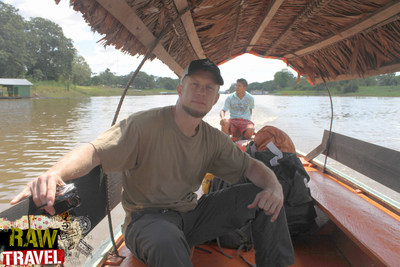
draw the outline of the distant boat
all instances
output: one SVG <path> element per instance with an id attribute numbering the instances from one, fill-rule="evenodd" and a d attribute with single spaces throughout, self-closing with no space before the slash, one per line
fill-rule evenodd
<path id="1" fill-rule="evenodd" d="M 250 93 L 253 95 L 268 95 L 269 93 L 268 91 L 260 90 L 252 90 Z"/>
<path id="2" fill-rule="evenodd" d="M 174 92 L 160 92 L 161 95 L 172 95 L 177 94 L 176 91 L 172 91 Z"/>

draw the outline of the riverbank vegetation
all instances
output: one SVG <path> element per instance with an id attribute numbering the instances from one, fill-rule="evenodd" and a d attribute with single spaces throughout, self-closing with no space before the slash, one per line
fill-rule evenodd
<path id="1" fill-rule="evenodd" d="M 43 81 L 41 82 L 36 82 L 32 88 L 32 95 L 39 97 L 73 97 L 96 96 L 120 96 L 125 88 L 119 88 L 101 85 L 82 86 L 57 82 L 51 81 Z M 337 96 L 366 96 L 389 97 L 400 97 L 400 86 L 359 86 L 357 92 L 352 92 L 344 93 L 334 87 L 329 87 L 332 95 Z M 264 92 L 262 93 L 267 94 L 295 96 L 313 96 L 328 95 L 326 89 L 322 90 L 300 90 L 287 87 L 271 92 Z M 175 93 L 175 90 L 167 90 L 163 88 L 154 88 L 150 89 L 129 89 L 126 95 L 150 95 Z M 253 94 L 260 94 L 260 91 L 252 91 Z"/>
<path id="2" fill-rule="evenodd" d="M 305 77 L 301 77 L 298 82 L 297 79 L 292 73 L 285 69 L 274 74 L 274 80 L 268 81 L 261 83 L 250 83 L 247 90 L 255 94 L 293 95 L 328 95 L 327 88 L 328 88 L 332 95 L 343 96 L 375 96 L 400 97 L 400 77 L 394 73 L 367 77 L 364 79 L 359 79 L 333 82 L 329 82 L 325 84 L 319 84 L 315 86 L 309 83 Z M 228 91 L 232 93 L 235 89 L 235 86 L 233 83 Z"/>
<path id="3" fill-rule="evenodd" d="M 400 97 L 400 86 L 359 86 L 357 92 L 344 93 L 328 87 L 330 91 L 332 96 L 364 96 L 369 97 L 367 96 L 384 97 Z M 289 88 L 285 88 L 283 89 L 272 93 L 276 95 L 299 96 L 324 96 L 329 94 L 326 90 L 322 91 L 298 90 L 292 90 Z"/>
<path id="4" fill-rule="evenodd" d="M 31 92 L 32 96 L 39 97 L 73 97 L 96 96 L 121 96 L 125 88 L 119 88 L 101 85 L 93 86 L 83 86 L 64 83 L 51 81 L 42 81 L 40 82 L 36 82 L 32 88 Z M 152 89 L 143 90 L 139 89 L 132 89 L 128 90 L 127 95 L 148 95 L 163 94 L 168 93 L 165 89 L 161 88 L 154 88 Z"/>

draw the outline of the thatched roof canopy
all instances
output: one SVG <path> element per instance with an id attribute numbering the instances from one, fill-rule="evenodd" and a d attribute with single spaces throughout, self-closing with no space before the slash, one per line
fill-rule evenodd
<path id="1" fill-rule="evenodd" d="M 73 8 L 81 13 L 93 30 L 103 35 L 102 44 L 111 45 L 132 55 L 145 55 L 149 48 L 157 44 L 150 58 L 156 57 L 166 64 L 179 76 L 190 61 L 194 59 L 208 57 L 216 63 L 221 64 L 243 53 L 250 53 L 264 57 L 281 59 L 314 83 L 338 80 L 350 79 L 400 71 L 400 1 L 386 0 L 135 0 L 69 0 Z"/>

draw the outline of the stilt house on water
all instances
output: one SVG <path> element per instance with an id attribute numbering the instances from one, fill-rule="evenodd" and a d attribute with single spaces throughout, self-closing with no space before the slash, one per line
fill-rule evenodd
<path id="1" fill-rule="evenodd" d="M 30 88 L 33 84 L 27 80 L 25 79 L 4 79 L 0 78 L 0 97 L 3 98 L 7 98 L 26 97 L 30 97 Z"/>

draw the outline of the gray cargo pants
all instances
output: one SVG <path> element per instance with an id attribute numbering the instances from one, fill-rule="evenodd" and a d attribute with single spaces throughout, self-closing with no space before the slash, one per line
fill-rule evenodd
<path id="1" fill-rule="evenodd" d="M 277 220 L 271 224 L 270 217 L 257 209 L 248 209 L 247 205 L 253 202 L 255 196 L 261 189 L 251 184 L 240 184 L 203 196 L 199 201 L 195 210 L 188 212 L 178 212 L 169 210 L 151 209 L 132 213 L 132 221 L 126 229 L 125 238 L 126 245 L 136 257 L 152 267 L 187 267 L 192 266 L 190 258 L 190 247 L 208 241 L 242 226 L 249 220 L 253 220 L 252 225 L 252 233 L 254 241 L 256 263 L 257 267 L 272 266 L 287 266 L 294 263 L 294 254 L 283 207 Z"/>

